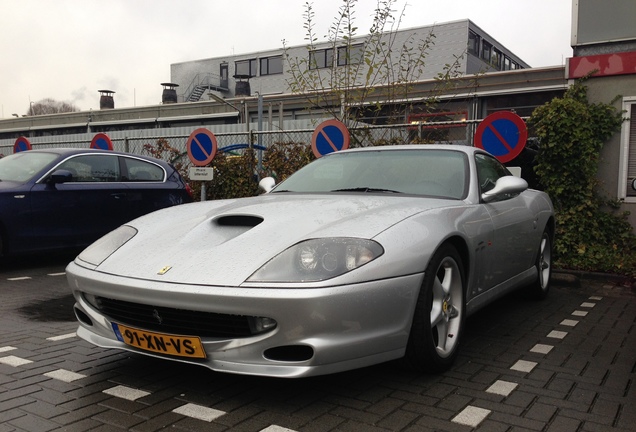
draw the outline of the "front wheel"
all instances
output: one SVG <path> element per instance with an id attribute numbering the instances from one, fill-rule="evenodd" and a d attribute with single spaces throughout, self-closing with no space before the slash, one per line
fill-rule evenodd
<path id="1" fill-rule="evenodd" d="M 465 317 L 465 278 L 461 258 L 455 248 L 451 245 L 443 245 L 433 256 L 426 269 L 423 283 L 418 297 L 407 347 L 404 362 L 411 369 L 430 372 L 440 372 L 449 368 L 453 363 L 458 355 Z"/>
<path id="2" fill-rule="evenodd" d="M 549 292 L 552 269 L 552 237 L 548 229 L 546 228 L 542 235 L 537 252 L 537 256 L 535 264 L 538 274 L 537 280 L 528 287 L 530 296 L 536 299 L 542 300 L 546 298 Z"/>

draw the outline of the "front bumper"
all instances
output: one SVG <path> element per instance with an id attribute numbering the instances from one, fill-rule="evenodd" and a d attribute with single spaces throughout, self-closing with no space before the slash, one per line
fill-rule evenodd
<path id="1" fill-rule="evenodd" d="M 333 373 L 366 366 L 402 357 L 405 351 L 415 305 L 424 274 L 417 274 L 356 284 L 314 288 L 279 288 L 229 287 L 185 285 L 120 277 L 93 271 L 72 263 L 67 268 L 67 276 L 76 301 L 75 308 L 79 321 L 78 336 L 96 346 L 122 349 L 171 360 L 201 365 L 217 371 L 277 377 L 300 377 Z M 215 313 L 267 317 L 276 320 L 276 328 L 265 333 L 241 338 L 201 337 L 206 359 L 193 359 L 163 355 L 132 347 L 118 340 L 113 329 L 111 320 L 87 301 L 85 294 L 156 306 Z M 282 360 L 265 354 L 288 347 L 311 347 L 309 358 Z"/>

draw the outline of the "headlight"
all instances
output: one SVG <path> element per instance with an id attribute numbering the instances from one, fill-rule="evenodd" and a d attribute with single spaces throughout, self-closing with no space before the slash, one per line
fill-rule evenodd
<path id="1" fill-rule="evenodd" d="M 98 267 L 102 262 L 123 245 L 137 234 L 137 229 L 124 225 L 107 234 L 92 244 L 82 252 L 80 254 L 77 258 L 80 260 Z"/>
<path id="2" fill-rule="evenodd" d="M 344 274 L 361 266 L 382 255 L 384 250 L 376 241 L 354 238 L 329 238 L 325 239 L 314 239 L 301 242 L 291 247 L 275 257 L 264 265 L 247 280 L 253 282 L 312 282 L 325 280 Z"/>

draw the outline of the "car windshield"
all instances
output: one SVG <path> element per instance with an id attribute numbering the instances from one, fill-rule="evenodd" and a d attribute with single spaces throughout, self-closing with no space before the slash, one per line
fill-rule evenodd
<path id="1" fill-rule="evenodd" d="M 411 149 L 399 150 L 387 149 L 374 151 L 333 153 L 317 160 L 306 166 L 281 183 L 273 192 L 343 192 L 409 194 L 458 199 L 464 198 L 467 184 L 467 159 L 464 153 L 455 150 L 431 149 Z"/>
<path id="2" fill-rule="evenodd" d="M 0 158 L 0 181 L 11 181 L 21 183 L 29 181 L 45 167 L 60 156 L 54 153 L 46 153 L 26 151 Z"/>

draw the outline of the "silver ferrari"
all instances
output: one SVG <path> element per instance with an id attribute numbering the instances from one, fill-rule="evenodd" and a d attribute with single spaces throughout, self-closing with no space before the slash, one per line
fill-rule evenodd
<path id="1" fill-rule="evenodd" d="M 530 189 L 526 181 L 516 176 L 489 154 L 473 147 L 445 145 L 405 145 L 347 150 L 330 154 L 309 164 L 276 186 L 270 177 L 260 182 L 266 193 L 257 197 L 194 203 L 158 211 L 121 226 L 85 249 L 66 269 L 76 303 L 74 308 L 79 324 L 77 336 L 95 345 L 201 365 L 216 371 L 277 377 L 300 377 L 333 373 L 398 359 L 407 367 L 424 371 L 439 371 L 449 368 L 457 357 L 467 316 L 510 291 L 521 288 L 540 299 L 547 295 L 550 282 L 554 219 L 552 203 L 545 193 Z"/>

